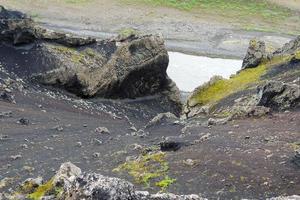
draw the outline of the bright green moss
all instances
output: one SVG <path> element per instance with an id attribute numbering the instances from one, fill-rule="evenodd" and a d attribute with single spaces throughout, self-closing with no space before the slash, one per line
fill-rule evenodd
<path id="1" fill-rule="evenodd" d="M 197 90 L 191 98 L 190 97 L 189 104 L 195 105 L 199 105 L 212 104 L 233 93 L 241 90 L 246 88 L 250 83 L 254 83 L 258 81 L 259 81 L 260 77 L 266 72 L 266 65 L 264 64 L 258 67 L 254 68 L 246 69 L 242 71 L 241 72 L 230 79 L 223 79 L 215 81 L 215 82 L 207 87 L 201 88 L 198 92 Z"/>
<path id="2" fill-rule="evenodd" d="M 46 183 L 40 186 L 32 193 L 28 195 L 28 198 L 34 200 L 39 200 L 45 195 L 49 192 L 54 189 L 53 183 L 53 179 L 50 180 Z"/>
<path id="3" fill-rule="evenodd" d="M 140 156 L 138 159 L 132 161 L 128 161 L 114 169 L 113 171 L 118 172 L 125 171 L 134 178 L 135 182 L 140 183 L 138 184 L 143 184 L 147 187 L 151 187 L 153 182 L 155 182 L 154 185 L 159 187 L 163 190 L 164 190 L 175 181 L 175 179 L 171 179 L 167 174 L 169 170 L 168 162 L 166 161 L 165 160 L 165 153 L 159 152 L 157 153 L 149 154 Z"/>
<path id="4" fill-rule="evenodd" d="M 219 79 L 208 85 L 200 87 L 196 90 L 190 98 L 188 103 L 190 106 L 194 106 L 199 105 L 199 106 L 206 105 L 212 105 L 216 103 L 222 99 L 232 94 L 245 89 L 260 82 L 262 76 L 266 73 L 268 69 L 278 64 L 287 62 L 296 56 L 279 56 L 273 58 L 269 61 L 266 61 L 257 67 L 255 68 L 244 69 L 229 79 Z"/>
<path id="5" fill-rule="evenodd" d="M 177 180 L 175 179 L 173 179 L 168 176 L 167 176 L 162 180 L 160 181 L 155 183 L 155 185 L 161 188 L 163 192 L 164 191 L 167 189 L 165 188 L 167 188 Z"/>

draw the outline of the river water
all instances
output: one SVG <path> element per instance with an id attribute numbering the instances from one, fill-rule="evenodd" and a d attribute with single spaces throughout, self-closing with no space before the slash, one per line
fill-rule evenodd
<path id="1" fill-rule="evenodd" d="M 215 75 L 219 75 L 225 78 L 229 78 L 233 74 L 240 70 L 242 65 L 242 60 L 227 59 L 217 58 L 213 58 L 202 56 L 197 56 L 189 55 L 177 52 L 169 52 L 169 57 L 170 61 L 169 66 L 167 72 L 169 76 L 177 85 L 181 91 L 186 92 L 191 92 L 197 87 L 208 81 Z"/>

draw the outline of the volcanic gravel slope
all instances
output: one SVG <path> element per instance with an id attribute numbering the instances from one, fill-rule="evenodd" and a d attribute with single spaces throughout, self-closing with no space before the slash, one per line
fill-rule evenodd
<path id="1" fill-rule="evenodd" d="M 167 190 L 179 194 L 199 193 L 210 199 L 261 198 L 283 195 L 299 194 L 300 189 L 299 162 L 296 158 L 294 150 L 299 147 L 300 129 L 300 110 L 268 116 L 260 119 L 252 118 L 230 122 L 226 125 L 215 126 L 193 125 L 171 121 L 163 121 L 145 129 L 144 127 L 156 114 L 168 111 L 159 102 L 158 98 L 138 99 L 134 101 L 125 100 L 121 101 L 112 101 L 100 99 L 88 100 L 78 98 L 62 91 L 38 87 L 10 76 L 11 80 L 1 84 L 9 85 L 6 93 L 11 101 L 4 97 L 0 101 L 0 169 L 1 179 L 12 178 L 0 191 L 6 191 L 10 188 L 14 188 L 27 178 L 40 176 L 49 179 L 63 162 L 70 161 L 85 170 L 123 178 L 135 182 L 132 178 L 125 173 L 118 173 L 111 171 L 126 161 L 126 157 L 139 155 L 142 151 L 134 147 L 141 144 L 143 150 L 157 145 L 166 137 L 172 138 L 180 144 L 176 151 L 166 151 L 166 159 L 169 163 L 169 175 L 177 180 Z M 158 191 L 156 187 L 147 188 L 143 185 L 136 184 L 137 188 Z M 110 133 L 99 133 L 98 127 L 106 127 Z M 1 72 L 1 80 L 7 80 L 7 74 Z M 134 130 L 133 125 L 137 130 L 144 129 L 138 134 L 133 134 Z"/>

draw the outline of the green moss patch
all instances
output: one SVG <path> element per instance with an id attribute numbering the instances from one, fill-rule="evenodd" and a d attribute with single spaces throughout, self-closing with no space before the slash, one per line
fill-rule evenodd
<path id="1" fill-rule="evenodd" d="M 241 71 L 229 79 L 219 79 L 209 84 L 200 87 L 194 91 L 193 95 L 189 98 L 188 102 L 189 106 L 195 106 L 212 105 L 216 103 L 222 99 L 232 94 L 243 90 L 248 88 L 252 85 L 253 86 L 257 85 L 261 81 L 261 77 L 271 68 L 279 64 L 287 62 L 296 57 L 295 56 L 279 56 L 274 58 L 259 65 L 258 67 L 254 68 L 245 69 Z"/>
<path id="2" fill-rule="evenodd" d="M 157 186 L 158 187 L 162 189 L 160 190 L 165 190 L 172 184 L 177 180 L 173 179 L 168 176 L 169 167 L 168 163 L 165 159 L 166 154 L 162 152 L 157 152 L 157 153 L 142 155 L 137 159 L 136 160 L 128 161 L 123 164 L 122 164 L 112 171 L 119 172 L 126 171 L 130 175 L 133 177 L 136 183 L 143 184 L 147 187 Z"/>
<path id="3" fill-rule="evenodd" d="M 257 82 L 260 78 L 266 71 L 266 65 L 264 64 L 256 68 L 246 69 L 242 71 L 241 72 L 230 79 L 222 79 L 218 80 L 211 84 L 206 87 L 202 87 L 197 91 L 193 94 L 193 95 L 189 100 L 189 104 L 192 105 L 200 105 L 213 104 L 217 102 L 223 98 L 235 92 L 245 89 L 249 84 Z"/>
<path id="4" fill-rule="evenodd" d="M 54 186 L 53 185 L 53 181 L 52 179 L 50 180 L 46 183 L 40 186 L 32 193 L 28 195 L 28 198 L 34 200 L 38 200 L 40 199 L 52 190 L 53 190 Z"/>

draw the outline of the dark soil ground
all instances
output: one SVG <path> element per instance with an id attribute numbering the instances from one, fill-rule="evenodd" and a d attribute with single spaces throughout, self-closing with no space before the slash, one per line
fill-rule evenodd
<path id="1" fill-rule="evenodd" d="M 158 113 L 167 111 L 160 104 L 158 98 L 140 99 L 133 102 L 128 100 L 118 101 L 112 101 L 97 99 L 92 101 L 79 99 L 71 95 L 47 89 L 41 89 L 27 85 L 22 92 L 14 91 L 16 104 L 0 100 L 0 147 L 1 151 L 0 160 L 0 179 L 13 178 L 1 190 L 6 192 L 10 188 L 14 188 L 27 178 L 41 176 L 46 179 L 51 178 L 62 162 L 70 161 L 87 171 L 97 172 L 102 174 L 124 178 L 130 181 L 135 181 L 125 173 L 118 173 L 111 171 L 126 161 L 126 157 L 138 155 L 140 151 L 133 148 L 136 143 L 144 148 L 156 146 L 166 137 L 173 137 L 185 144 L 178 151 L 166 152 L 166 159 L 169 163 L 169 175 L 177 181 L 166 190 L 181 194 L 198 193 L 210 199 L 233 199 L 250 198 L 261 199 L 281 195 L 289 195 L 300 194 L 300 166 L 293 162 L 295 151 L 299 147 L 300 131 L 300 111 L 296 111 L 277 114 L 258 119 L 251 118 L 243 120 L 232 121 L 225 125 L 211 127 L 200 125 L 185 125 L 168 122 L 164 122 L 146 129 L 147 134 L 142 137 L 132 135 L 130 129 L 133 125 L 138 129 L 144 126 L 153 117 Z M 109 129 L 110 134 L 102 134 L 95 132 L 95 128 L 103 126 Z M 139 188 L 157 192 L 160 188 L 154 187 L 148 188 L 140 184 L 135 184 Z M 28 124 L 24 125 L 19 122 L 22 118 L 28 120 Z M 192 164 L 187 164 L 188 159 L 192 159 Z"/>

